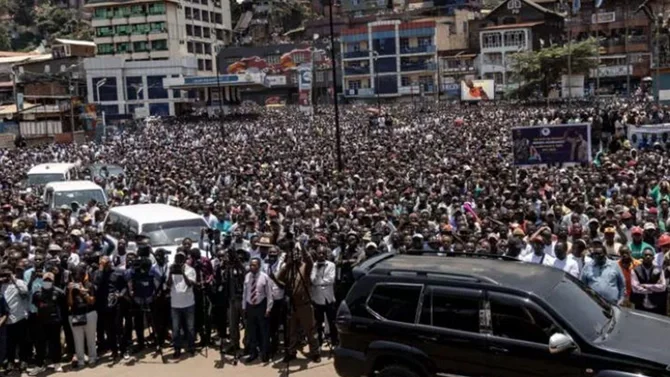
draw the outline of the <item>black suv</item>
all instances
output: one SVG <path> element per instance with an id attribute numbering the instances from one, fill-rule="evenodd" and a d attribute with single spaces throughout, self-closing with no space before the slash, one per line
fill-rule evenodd
<path id="1" fill-rule="evenodd" d="M 610 305 L 576 279 L 560 270 L 542 266 L 492 258 L 416 256 L 385 254 L 368 260 L 354 270 L 355 283 L 338 309 L 337 326 L 340 333 L 340 345 L 335 351 L 335 369 L 341 377 L 377 376 L 382 377 L 473 376 L 517 377 L 584 376 L 615 377 L 652 376 L 669 376 L 670 352 L 670 322 L 667 318 Z"/>

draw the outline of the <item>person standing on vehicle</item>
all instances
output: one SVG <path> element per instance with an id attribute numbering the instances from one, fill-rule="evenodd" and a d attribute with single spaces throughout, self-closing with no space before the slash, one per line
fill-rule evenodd
<path id="1" fill-rule="evenodd" d="M 609 302 L 613 304 L 622 304 L 625 297 L 626 286 L 624 277 L 618 265 L 613 261 L 607 258 L 605 249 L 602 240 L 595 238 L 592 242 L 591 255 L 593 262 L 585 265 L 580 276 L 580 280 L 585 284 L 598 293 Z"/>
<path id="2" fill-rule="evenodd" d="M 633 269 L 631 276 L 631 282 L 632 288 L 631 301 L 635 306 L 636 309 L 663 315 L 667 314 L 667 289 L 665 277 L 661 268 L 653 264 L 655 253 L 653 249 L 647 247 L 643 252 L 642 264 Z"/>

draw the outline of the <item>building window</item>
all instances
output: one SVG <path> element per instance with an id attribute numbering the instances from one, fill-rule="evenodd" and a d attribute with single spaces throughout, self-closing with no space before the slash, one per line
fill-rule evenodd
<path id="1" fill-rule="evenodd" d="M 129 43 L 120 43 L 116 45 L 116 51 L 119 53 L 126 53 L 131 52 L 131 44 Z"/>
<path id="2" fill-rule="evenodd" d="M 199 20 L 201 19 L 200 14 L 200 9 L 196 8 L 193 8 L 193 19 L 195 20 Z"/>
<path id="3" fill-rule="evenodd" d="M 525 38 L 525 32 L 522 30 L 516 30 L 514 31 L 509 31 L 505 32 L 504 36 L 505 46 L 508 47 L 525 47 L 526 43 Z"/>
<path id="4" fill-rule="evenodd" d="M 204 70 L 204 59 L 197 59 L 198 70 L 200 71 Z"/>
<path id="5" fill-rule="evenodd" d="M 195 50 L 196 54 L 203 54 L 203 44 L 201 43 L 195 43 Z"/>
<path id="6" fill-rule="evenodd" d="M 105 37 L 112 36 L 114 33 L 113 29 L 110 27 L 99 27 L 97 28 L 96 29 L 96 36 L 99 37 Z"/>
<path id="7" fill-rule="evenodd" d="M 494 33 L 484 33 L 482 36 L 482 43 L 484 48 L 497 48 L 502 47 L 501 38 L 501 37 L 500 33 L 496 32 Z"/>
<path id="8" fill-rule="evenodd" d="M 350 80 L 352 81 L 348 81 L 348 89 L 355 90 L 361 88 L 361 81 L 359 80 Z"/>
<path id="9" fill-rule="evenodd" d="M 202 27 L 198 26 L 194 26 L 194 36 L 197 37 L 202 37 Z"/>
<path id="10" fill-rule="evenodd" d="M 148 11 L 150 15 L 159 15 L 166 14 L 166 8 L 165 3 L 154 3 L 150 6 L 149 7 L 149 11 Z"/>
<path id="11" fill-rule="evenodd" d="M 170 106 L 169 103 L 151 103 L 153 104 L 149 104 L 149 111 L 150 115 L 155 116 L 160 116 L 165 117 L 169 116 L 169 110 Z"/>
<path id="12" fill-rule="evenodd" d="M 503 64 L 502 53 L 486 53 L 482 56 L 484 56 L 484 64 L 501 66 Z"/>
<path id="13" fill-rule="evenodd" d="M 192 19 L 192 8 L 188 7 L 185 7 L 185 18 L 188 19 Z"/>
<path id="14" fill-rule="evenodd" d="M 167 51 L 168 49 L 167 40 L 154 40 L 156 41 L 152 41 L 151 45 L 153 51 Z"/>
<path id="15" fill-rule="evenodd" d="M 149 51 L 149 44 L 145 41 L 139 41 L 133 43 L 133 51 L 136 52 L 145 52 Z"/>
<path id="16" fill-rule="evenodd" d="M 208 59 L 206 59 L 205 62 L 205 70 L 208 71 L 212 71 L 212 60 Z"/>
<path id="17" fill-rule="evenodd" d="M 193 53 L 194 51 L 193 42 L 188 42 L 187 45 L 187 52 L 189 53 Z"/>
<path id="18" fill-rule="evenodd" d="M 192 25 L 186 25 L 186 35 L 188 36 L 192 36 L 193 34 L 193 30 Z"/>
<path id="19" fill-rule="evenodd" d="M 168 98 L 168 94 L 167 90 L 163 86 L 163 78 L 166 76 L 147 76 L 148 94 L 148 99 L 153 99 Z"/>
<path id="20" fill-rule="evenodd" d="M 216 35 L 216 39 L 220 41 L 224 40 L 223 39 L 224 34 L 222 29 L 216 29 L 215 31 Z"/>
<path id="21" fill-rule="evenodd" d="M 116 51 L 113 44 L 98 44 L 97 47 L 97 53 L 101 55 L 107 55 L 112 54 Z"/>
<path id="22" fill-rule="evenodd" d="M 210 32 L 210 28 L 208 27 L 204 27 L 203 30 L 203 38 L 205 38 L 209 39 L 211 36 Z"/>
<path id="23" fill-rule="evenodd" d="M 208 0 L 202 0 L 199 2 L 203 5 L 208 5 Z"/>
<path id="24" fill-rule="evenodd" d="M 467 21 L 463 21 L 462 24 L 462 28 L 463 34 L 467 35 L 468 33 L 468 23 Z"/>
<path id="25" fill-rule="evenodd" d="M 202 14 L 202 21 L 207 22 L 209 22 L 209 12 L 205 11 L 203 11 Z"/>
<path id="26" fill-rule="evenodd" d="M 222 15 L 220 13 L 216 13 L 215 16 L 215 23 L 220 25 L 221 23 L 222 25 Z"/>
<path id="27" fill-rule="evenodd" d="M 203 47 L 204 54 L 210 54 L 210 56 L 212 52 L 211 49 L 211 44 L 207 43 L 205 43 L 204 42 Z"/>
<path id="28" fill-rule="evenodd" d="M 140 96 L 138 98 L 137 92 L 142 86 L 142 76 L 130 76 L 126 78 L 126 99 L 131 100 L 143 99 L 143 92 L 139 92 Z"/>
<path id="29" fill-rule="evenodd" d="M 114 13 L 114 18 L 120 18 L 129 17 L 130 15 L 130 7 L 119 7 L 118 9 L 117 7 Z"/>
<path id="30" fill-rule="evenodd" d="M 410 86 L 412 85 L 412 81 L 411 77 L 407 76 L 401 76 L 401 86 L 405 87 Z"/>
<path id="31" fill-rule="evenodd" d="M 145 14 L 145 9 L 143 5 L 134 5 L 132 6 L 131 7 L 131 16 L 144 16 Z"/>
<path id="32" fill-rule="evenodd" d="M 164 33 L 166 29 L 166 27 L 165 22 L 153 22 L 155 23 L 151 23 L 150 29 L 151 29 L 150 33 Z"/>
<path id="33" fill-rule="evenodd" d="M 94 102 L 117 101 L 118 98 L 117 93 L 116 77 L 96 77 L 92 78 L 92 82 L 94 89 Z M 104 84 L 97 90 L 97 83 L 104 79 L 105 80 Z M 98 92 L 100 96 L 100 99 L 98 99 Z"/>
<path id="34" fill-rule="evenodd" d="M 133 24 L 132 27 L 131 33 L 134 34 L 146 34 L 150 33 L 151 29 L 150 24 Z"/>

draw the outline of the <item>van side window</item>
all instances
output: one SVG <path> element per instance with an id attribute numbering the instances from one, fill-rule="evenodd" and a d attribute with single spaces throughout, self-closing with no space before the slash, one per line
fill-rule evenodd
<path id="1" fill-rule="evenodd" d="M 479 333 L 480 321 L 479 312 L 483 303 L 480 291 L 473 291 L 462 289 L 452 289 L 432 288 L 426 295 L 423 300 L 420 322 L 422 324 L 442 328 L 477 333 Z"/>
<path id="2" fill-rule="evenodd" d="M 374 289 L 368 299 L 367 304 L 368 309 L 375 315 L 384 319 L 394 321 L 406 323 L 415 323 L 417 309 L 423 286 L 421 285 L 395 284 L 378 284 Z"/>

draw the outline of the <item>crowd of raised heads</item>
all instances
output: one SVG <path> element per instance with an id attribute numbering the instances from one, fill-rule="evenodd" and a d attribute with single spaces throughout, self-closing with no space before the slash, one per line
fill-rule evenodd
<path id="1" fill-rule="evenodd" d="M 477 104 L 437 102 L 432 98 L 417 98 L 410 102 L 375 106 L 350 104 L 339 107 L 340 147 L 336 143 L 335 117 L 331 105 L 317 105 L 314 115 L 303 115 L 297 107 L 267 109 L 248 105 L 221 119 L 171 118 L 120 128 L 111 127 L 104 141 L 81 144 L 32 146 L 0 151 L 0 359 L 5 370 L 27 369 L 32 376 L 70 364 L 75 368 L 96 365 L 102 357 L 114 361 L 142 357 L 144 348 L 179 360 L 209 347 L 250 362 L 292 361 L 307 343 L 306 356 L 318 363 L 324 350 L 338 343 L 334 315 L 352 280 L 352 270 L 361 262 L 382 253 L 436 254 L 449 264 L 449 255 L 501 255 L 564 270 L 612 302 L 666 315 L 670 211 L 668 147 L 660 142 L 645 150 L 633 149 L 626 133 L 631 127 L 668 122 L 670 114 L 664 107 L 618 99 L 533 104 L 496 101 Z M 531 168 L 512 166 L 512 127 L 567 123 L 591 123 L 593 162 L 568 166 L 553 164 Z M 173 250 L 127 224 L 112 226 L 104 220 L 116 207 L 152 203 L 166 204 L 201 215 L 206 225 L 188 237 L 171 240 L 179 246 Z M 104 190 L 107 201 L 67 202 L 56 207 L 47 203 L 43 188 L 25 185 L 27 171 L 36 164 L 74 162 L 73 178 L 93 181 Z M 122 172 L 93 174 L 91 165 L 118 166 Z"/>

